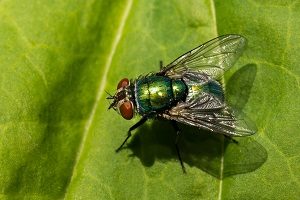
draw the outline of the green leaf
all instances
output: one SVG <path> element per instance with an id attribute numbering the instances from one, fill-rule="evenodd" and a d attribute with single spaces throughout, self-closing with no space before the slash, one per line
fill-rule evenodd
<path id="1" fill-rule="evenodd" d="M 110 1 L 77 1 L 73 0 L 51 1 L 12 0 L 0 2 L 0 103 L 0 199 L 176 199 L 297 199 L 300 195 L 299 179 L 300 117 L 299 53 L 300 48 L 299 27 L 300 2 L 294 1 L 210 1 L 200 0 L 144 1 L 122 0 Z M 127 131 L 139 118 L 127 122 L 113 111 L 107 111 L 108 104 L 105 90 L 114 93 L 118 82 L 124 77 L 133 78 L 159 69 L 159 59 L 167 64 L 183 53 L 216 36 L 230 33 L 240 34 L 248 38 L 248 48 L 235 66 L 225 74 L 226 98 L 255 122 L 258 130 L 257 134 L 248 138 L 238 139 L 239 144 L 228 142 L 220 136 L 182 125 L 183 133 L 179 143 L 188 174 L 182 173 L 173 143 L 176 137 L 168 121 L 152 121 L 139 128 L 123 150 L 118 153 L 114 151 L 125 139 Z"/>

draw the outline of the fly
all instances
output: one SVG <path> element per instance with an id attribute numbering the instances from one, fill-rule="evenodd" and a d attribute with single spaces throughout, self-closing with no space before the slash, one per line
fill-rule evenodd
<path id="1" fill-rule="evenodd" d="M 223 87 L 219 81 L 224 72 L 233 66 L 244 50 L 246 43 L 246 39 L 239 35 L 231 34 L 217 37 L 184 54 L 169 64 L 164 67 L 161 61 L 159 72 L 153 73 L 130 80 L 125 78 L 118 83 L 115 95 L 109 95 L 107 99 L 113 100 L 109 107 L 119 112 L 124 119 L 129 120 L 133 118 L 137 113 L 142 118 L 135 124 L 129 128 L 127 136 L 116 152 L 120 151 L 124 145 L 131 136 L 131 132 L 146 122 L 149 118 L 163 118 L 171 121 L 176 133 L 175 147 L 183 172 L 185 172 L 185 168 L 181 158 L 180 151 L 178 145 L 178 140 L 181 132 L 177 124 L 177 122 L 204 129 L 221 134 L 229 138 L 237 136 L 249 136 L 256 132 L 250 129 L 243 119 L 239 119 L 228 105 L 225 100 Z"/>

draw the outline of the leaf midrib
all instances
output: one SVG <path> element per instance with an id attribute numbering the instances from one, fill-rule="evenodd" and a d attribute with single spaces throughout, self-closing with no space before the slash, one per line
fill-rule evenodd
<path id="1" fill-rule="evenodd" d="M 102 77 L 103 77 L 99 82 L 95 101 L 94 102 L 90 113 L 86 123 L 84 127 L 83 136 L 78 150 L 77 153 L 74 166 L 72 170 L 70 181 L 68 185 L 65 187 L 67 188 L 63 199 L 66 199 L 66 195 L 73 180 L 76 173 L 75 173 L 83 151 L 85 146 L 87 137 L 90 131 L 91 126 L 93 121 L 95 117 L 95 114 L 99 104 L 99 102 L 104 93 L 104 89 L 106 85 L 107 77 L 107 75 L 111 66 L 112 61 L 119 43 L 122 37 L 124 28 L 129 15 L 133 4 L 133 0 L 127 0 L 125 8 L 120 18 L 120 22 L 113 40 L 111 46 L 107 59 L 104 66 L 104 69 Z"/>

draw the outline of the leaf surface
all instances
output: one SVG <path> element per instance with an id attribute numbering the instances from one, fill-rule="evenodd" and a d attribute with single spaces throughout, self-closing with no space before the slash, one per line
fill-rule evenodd
<path id="1" fill-rule="evenodd" d="M 300 1 L 233 1 L 229 2 L 204 0 L 172 1 L 90 1 L 52 1 L 12 0 L 0 2 L 0 91 L 0 186 L 2 199 L 149 199 L 250 199 L 295 199 L 300 196 L 299 177 L 299 142 L 300 114 L 299 57 L 300 47 L 299 28 Z M 158 70 L 160 60 L 167 64 L 183 53 L 218 35 L 239 33 L 248 39 L 248 47 L 236 65 L 224 75 L 227 100 L 254 121 L 259 132 L 250 138 L 241 138 L 238 145 L 226 141 L 223 137 L 182 125 L 183 134 L 179 143 L 188 174 L 182 174 L 174 146 L 175 135 L 171 126 L 167 121 L 150 121 L 134 132 L 134 136 L 123 150 L 116 155 L 115 150 L 126 137 L 126 132 L 139 118 L 127 122 L 113 111 L 107 111 L 106 90 L 114 94 L 118 81 L 125 77 L 132 78 Z"/>

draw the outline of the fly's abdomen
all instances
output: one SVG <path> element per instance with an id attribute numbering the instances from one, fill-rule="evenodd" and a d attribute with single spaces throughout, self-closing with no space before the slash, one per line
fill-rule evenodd
<path id="1" fill-rule="evenodd" d="M 147 76 L 149 77 L 142 78 L 137 80 L 135 88 L 136 93 L 135 97 L 136 99 L 137 109 L 140 114 L 146 114 L 155 111 L 163 110 L 168 108 L 176 102 L 185 97 L 187 88 L 185 84 L 180 80 L 173 80 L 168 77 L 162 76 Z"/>
<path id="2" fill-rule="evenodd" d="M 186 84 L 181 80 L 177 79 L 176 80 L 172 80 L 172 85 L 173 97 L 175 101 L 177 101 L 184 100 L 186 96 L 187 92 L 187 88 Z"/>
<path id="3" fill-rule="evenodd" d="M 224 102 L 224 92 L 222 86 L 216 81 L 211 80 L 211 81 L 208 82 L 201 87 L 203 87 L 203 91 L 211 94 L 218 98 L 220 101 Z"/>

